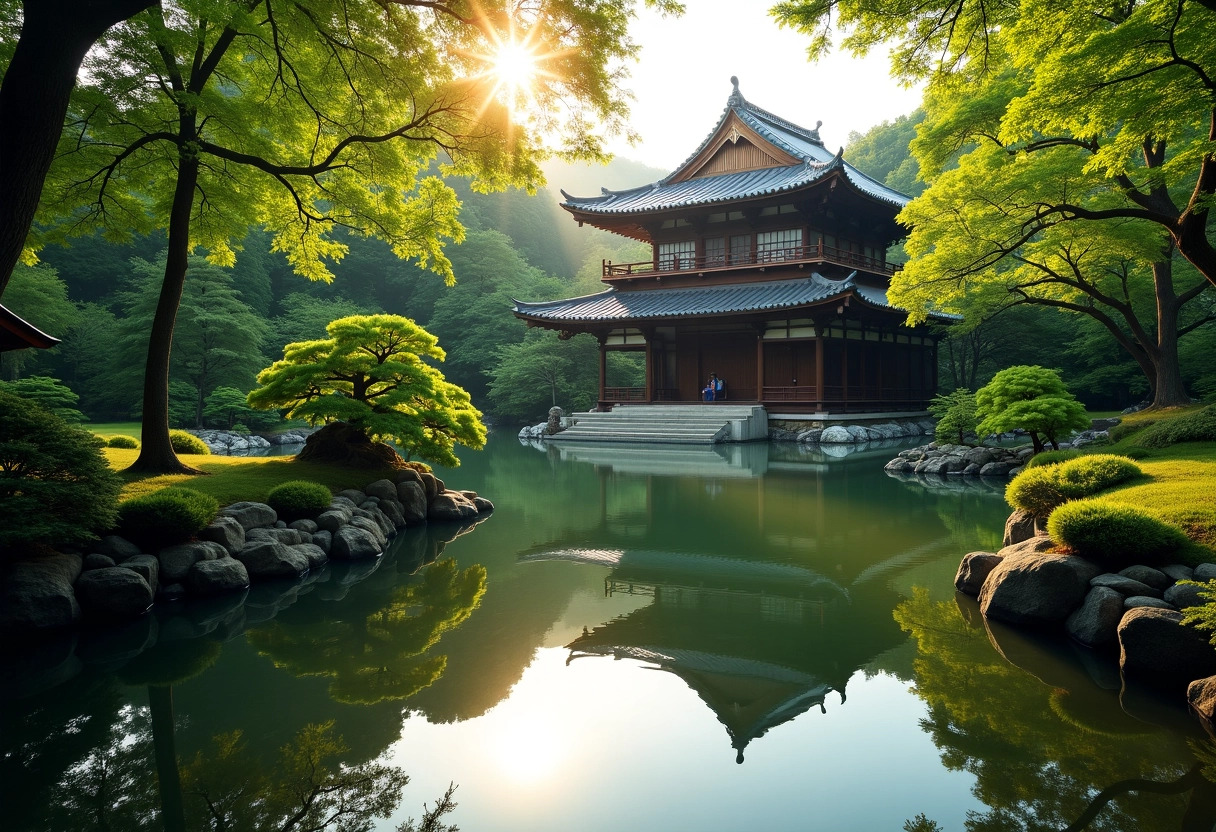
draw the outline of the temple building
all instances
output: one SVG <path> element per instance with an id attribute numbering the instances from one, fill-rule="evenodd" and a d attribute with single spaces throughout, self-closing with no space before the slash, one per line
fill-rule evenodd
<path id="1" fill-rule="evenodd" d="M 710 372 L 725 380 L 725 396 L 732 404 L 751 403 L 787 414 L 922 412 L 936 391 L 937 335 L 927 327 L 905 327 L 905 313 L 887 303 L 887 287 L 896 267 L 885 260 L 888 248 L 907 234 L 895 218 L 909 198 L 866 176 L 823 145 L 816 129 L 802 128 L 748 102 L 735 85 L 720 120 L 707 139 L 671 175 L 650 185 L 588 197 L 565 196 L 563 206 L 577 221 L 650 244 L 652 258 L 642 263 L 603 263 L 604 291 L 589 296 L 545 302 L 516 302 L 514 313 L 530 325 L 559 331 L 563 337 L 589 333 L 600 342 L 600 410 L 622 403 L 699 402 Z M 604 356 L 608 350 L 644 351 L 646 371 L 643 387 L 607 387 Z"/>

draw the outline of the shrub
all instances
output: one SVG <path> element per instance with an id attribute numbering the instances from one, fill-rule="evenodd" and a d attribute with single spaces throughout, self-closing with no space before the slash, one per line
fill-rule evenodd
<path id="1" fill-rule="evenodd" d="M 114 520 L 121 479 L 109 466 L 101 451 L 101 440 L 85 430 L 73 427 L 40 406 L 11 393 L 0 391 L 0 548 L 32 543 L 78 543 L 95 537 L 94 531 L 108 528 Z"/>
<path id="2" fill-rule="evenodd" d="M 1180 530 L 1164 523 L 1138 508 L 1092 500 L 1078 500 L 1061 506 L 1051 513 L 1048 522 L 1048 532 L 1053 540 L 1076 554 L 1111 570 L 1121 569 L 1131 565 L 1160 563 L 1170 554 L 1187 545 L 1188 540 Z"/>
<path id="3" fill-rule="evenodd" d="M 1174 418 L 1158 421 L 1149 426 L 1139 437 L 1138 443 L 1148 448 L 1161 448 L 1181 442 L 1202 441 L 1216 441 L 1216 404 L 1199 411 Z"/>
<path id="4" fill-rule="evenodd" d="M 323 511 L 330 505 L 332 494 L 326 486 L 315 482 L 299 480 L 282 483 L 271 490 L 267 496 L 266 503 L 274 509 L 281 519 L 289 522 L 293 520 L 313 517 Z"/>
<path id="5" fill-rule="evenodd" d="M 1124 421 L 1108 429 L 1108 433 L 1109 437 L 1112 442 L 1120 442 L 1133 434 L 1137 433 L 1153 425 L 1157 424 L 1158 420 L 1154 419 L 1139 419 L 1134 421 Z"/>
<path id="6" fill-rule="evenodd" d="M 1038 517 L 1047 517 L 1052 510 L 1066 502 L 1090 496 L 1141 475 L 1141 469 L 1127 458 L 1113 455 L 1087 455 L 1074 458 L 1055 464 L 1048 463 L 1033 467 L 1029 466 L 1010 483 L 1006 490 L 1006 499 L 1013 506 L 1030 512 Z M 1063 454 L 1067 452 L 1046 452 L 1031 459 L 1051 453 Z"/>
<path id="7" fill-rule="evenodd" d="M 175 454 L 192 455 L 209 455 L 211 452 L 208 446 L 199 438 L 183 430 L 170 430 L 170 440 Z"/>
<path id="8" fill-rule="evenodd" d="M 1066 497 L 1073 499 L 1090 496 L 1142 475 L 1141 469 L 1126 457 L 1108 454 L 1081 456 L 1066 462 L 1059 466 L 1057 470 L 1061 488 Z"/>
<path id="9" fill-rule="evenodd" d="M 241 435 L 246 436 L 250 435 L 251 432 L 249 427 L 242 423 L 236 423 L 231 427 L 231 432 Z"/>
<path id="10" fill-rule="evenodd" d="M 1082 455 L 1081 450 L 1071 449 L 1062 450 L 1044 451 L 1034 455 L 1027 460 L 1024 464 L 1024 468 L 1033 468 L 1058 464 L 1078 457 Z"/>
<path id="11" fill-rule="evenodd" d="M 105 440 L 105 447 L 128 449 L 138 449 L 140 445 L 139 441 L 133 437 L 122 435 L 117 435 Z"/>
<path id="12" fill-rule="evenodd" d="M 154 548 L 186 541 L 213 520 L 219 508 L 218 501 L 213 497 L 188 488 L 172 487 L 124 501 L 118 508 L 120 533 L 131 540 Z"/>
<path id="13" fill-rule="evenodd" d="M 1027 511 L 1039 518 L 1045 518 L 1058 506 L 1064 503 L 1067 499 L 1060 488 L 1057 466 L 1042 466 L 1035 468 L 1026 468 L 1011 481 L 1006 489 L 1005 496 L 1008 503 L 1015 508 Z"/>
<path id="14" fill-rule="evenodd" d="M 1201 587 L 1200 596 L 1207 602 L 1196 606 L 1183 609 L 1183 622 L 1211 633 L 1210 642 L 1216 647 L 1216 580 L 1211 580 L 1205 583 L 1193 581 L 1182 581 L 1182 583 Z"/>

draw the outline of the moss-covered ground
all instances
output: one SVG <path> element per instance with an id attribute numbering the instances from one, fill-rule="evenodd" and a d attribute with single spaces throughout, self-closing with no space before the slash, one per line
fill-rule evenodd
<path id="1" fill-rule="evenodd" d="M 262 501 L 273 487 L 289 480 L 310 480 L 326 485 L 334 492 L 349 488 L 360 488 L 377 479 L 392 476 L 392 471 L 353 468 L 302 462 L 293 457 L 233 457 L 214 455 L 201 456 L 189 455 L 180 457 L 184 463 L 206 472 L 205 476 L 171 475 L 145 477 L 123 474 L 126 482 L 120 499 L 126 499 L 170 486 L 184 486 L 213 496 L 223 505 L 245 500 Z M 104 452 L 111 466 L 121 471 L 135 461 L 139 451 L 123 449 L 105 448 Z"/>

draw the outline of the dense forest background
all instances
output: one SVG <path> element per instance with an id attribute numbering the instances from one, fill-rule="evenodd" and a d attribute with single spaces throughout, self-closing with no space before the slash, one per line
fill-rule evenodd
<path id="1" fill-rule="evenodd" d="M 171 375 L 171 422 L 182 427 L 270 428 L 278 415 L 251 412 L 242 402 L 258 371 L 279 358 L 286 343 L 322 337 L 328 321 L 351 314 L 383 312 L 408 316 L 436 335 L 448 355 L 443 370 L 448 379 L 464 387 L 493 423 L 539 422 L 553 402 L 569 409 L 586 409 L 594 402 L 598 381 L 595 340 L 585 335 L 561 342 L 552 331 L 529 330 L 509 312 L 512 299 L 543 300 L 601 291 L 600 264 L 605 259 L 623 262 L 649 259 L 649 248 L 591 228 L 579 228 L 559 206 L 558 188 L 578 194 L 636 186 L 661 178 L 666 172 L 620 158 L 606 167 L 552 164 L 545 171 L 552 188 L 531 195 L 518 191 L 484 195 L 453 181 L 462 203 L 460 218 L 468 233 L 463 244 L 448 247 L 458 283 L 447 288 L 440 278 L 398 258 L 380 241 L 351 235 L 347 257 L 333 266 L 333 283 L 312 282 L 293 274 L 283 254 L 272 252 L 267 234 L 251 229 L 232 269 L 213 266 L 201 257 L 193 258 L 174 339 Z M 5 296 L 6 306 L 64 341 L 52 351 L 4 353 L 0 373 L 5 381 L 40 376 L 56 378 L 80 397 L 77 407 L 91 422 L 138 418 L 147 335 L 163 269 L 164 237 L 157 234 L 121 244 L 94 235 L 42 251 L 40 265 L 19 267 Z M 1013 305 L 985 321 L 970 321 L 941 342 L 941 391 L 982 386 L 1000 369 L 1017 364 L 1041 364 L 1059 369 L 1069 385 L 1092 410 L 1122 409 L 1143 399 L 1149 390 L 1145 376 L 1109 332 L 1084 315 L 1038 306 Z M 845 157 L 864 172 L 913 197 L 925 189 L 908 146 L 923 115 L 918 112 L 849 137 Z M 1186 311 L 1193 326 L 1179 342 L 1184 381 L 1193 397 L 1216 396 L 1216 372 L 1209 358 L 1216 349 L 1215 301 L 1211 289 Z M 637 354 L 610 354 L 609 384 L 625 386 L 643 383 Z M 1143 292 L 1144 318 L 1153 320 L 1152 285 Z"/>

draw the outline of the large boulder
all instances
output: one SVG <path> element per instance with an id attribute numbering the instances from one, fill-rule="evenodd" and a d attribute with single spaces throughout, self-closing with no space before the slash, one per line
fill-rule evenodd
<path id="1" fill-rule="evenodd" d="M 151 608 L 154 598 L 152 589 L 137 571 L 118 566 L 110 568 L 94 570 L 81 574 L 75 585 L 77 598 L 83 611 L 87 614 L 111 618 L 132 618 L 143 614 Z"/>
<path id="2" fill-rule="evenodd" d="M 964 556 L 956 575 L 954 583 L 957 590 L 973 597 L 979 594 L 980 590 L 991 571 L 1002 559 L 999 555 L 987 552 L 973 552 Z"/>
<path id="3" fill-rule="evenodd" d="M 273 526 L 277 520 L 277 514 L 274 509 L 264 503 L 244 501 L 236 503 L 221 509 L 220 515 L 232 517 L 240 523 L 245 531 L 256 528 Z"/>
<path id="4" fill-rule="evenodd" d="M 329 555 L 338 560 L 359 560 L 379 557 L 383 552 L 383 548 L 374 533 L 364 528 L 357 526 L 353 523 L 343 527 L 334 534 Z"/>
<path id="5" fill-rule="evenodd" d="M 1165 590 L 1174 583 L 1174 579 L 1158 569 L 1143 565 L 1134 565 L 1121 570 L 1118 574 L 1149 586 L 1160 592 Z"/>
<path id="6" fill-rule="evenodd" d="M 384 535 L 386 540 L 394 534 L 395 534 L 396 528 L 390 519 L 380 510 L 378 501 L 366 500 L 356 512 L 356 516 L 364 517 L 376 523 Z"/>
<path id="7" fill-rule="evenodd" d="M 367 485 L 364 489 L 364 493 L 369 497 L 375 497 L 382 500 L 387 499 L 397 499 L 396 484 L 388 479 L 381 479 Z"/>
<path id="8" fill-rule="evenodd" d="M 221 545 L 212 541 L 192 541 L 187 543 L 179 544 L 161 549 L 157 554 L 160 565 L 160 580 L 166 584 L 180 582 L 196 562 L 203 560 L 212 560 L 229 555 L 227 550 Z"/>
<path id="9" fill-rule="evenodd" d="M 351 519 L 350 523 L 346 528 L 352 527 L 364 530 L 371 534 L 381 548 L 387 546 L 388 539 L 381 526 L 374 520 L 362 515 L 357 515 Z"/>
<path id="10" fill-rule="evenodd" d="M 155 594 L 159 587 L 160 562 L 156 557 L 141 554 L 123 561 L 121 567 L 134 570 L 142 576 Z"/>
<path id="11" fill-rule="evenodd" d="M 290 547 L 292 551 L 303 555 L 308 561 L 310 569 L 315 569 L 327 563 L 329 558 L 325 550 L 311 542 L 307 542 Z"/>
<path id="12" fill-rule="evenodd" d="M 1052 626 L 1063 622 L 1084 600 L 1089 590 L 1089 581 L 1101 571 L 1094 564 L 1074 556 L 1038 553 L 1004 558 L 990 573 L 979 594 L 980 611 L 987 617 L 1021 626 Z"/>
<path id="13" fill-rule="evenodd" d="M 288 528 L 303 532 L 305 536 L 310 536 L 318 530 L 318 524 L 313 519 L 299 519 L 288 524 Z"/>
<path id="14" fill-rule="evenodd" d="M 384 499 L 380 501 L 378 508 L 392 524 L 395 530 L 406 526 L 406 521 L 401 503 L 396 498 L 396 493 L 394 489 L 394 496 L 389 499 Z"/>
<path id="15" fill-rule="evenodd" d="M 1164 594 L 1164 601 L 1179 609 L 1194 606 L 1199 606 L 1207 603 L 1206 599 L 1200 597 L 1201 587 L 1191 584 L 1178 583 L 1166 590 Z"/>
<path id="16" fill-rule="evenodd" d="M 1108 587 L 1120 593 L 1124 596 L 1148 596 L 1159 598 L 1163 595 L 1161 591 L 1131 578 L 1118 574 L 1105 573 L 1097 576 L 1091 580 L 1091 585 Z"/>
<path id="17" fill-rule="evenodd" d="M 322 549 L 325 553 L 329 554 L 332 544 L 333 536 L 331 532 L 324 530 L 320 530 L 312 534 L 311 543 Z"/>
<path id="18" fill-rule="evenodd" d="M 1090 648 L 1099 648 L 1113 645 L 1117 639 L 1117 628 L 1124 614 L 1123 596 L 1117 590 L 1103 586 L 1093 586 L 1085 597 L 1083 604 L 1066 619 L 1066 630 L 1073 639 Z"/>
<path id="19" fill-rule="evenodd" d="M 420 472 L 419 476 L 428 500 L 432 499 L 437 495 L 444 492 L 446 487 L 442 480 L 437 477 L 432 473 L 426 472 Z"/>
<path id="20" fill-rule="evenodd" d="M 202 529 L 196 536 L 201 540 L 216 542 L 224 547 L 227 552 L 232 553 L 240 549 L 245 543 L 245 528 L 236 517 L 222 514 L 214 519 L 212 523 Z"/>
<path id="21" fill-rule="evenodd" d="M 310 539 L 312 535 L 303 533 L 297 530 L 288 528 L 258 528 L 250 530 L 247 534 L 247 542 L 270 540 L 288 545 L 295 545 Z"/>
<path id="22" fill-rule="evenodd" d="M 856 441 L 855 437 L 844 427 L 840 426 L 832 426 L 825 429 L 818 440 L 822 444 L 849 444 Z"/>
<path id="23" fill-rule="evenodd" d="M 274 541 L 265 540 L 249 543 L 233 556 L 243 563 L 251 578 L 298 577 L 309 571 L 308 559 L 285 544 Z"/>
<path id="24" fill-rule="evenodd" d="M 75 554 L 56 553 L 49 556 L 17 561 L 13 564 L 4 588 L 3 601 L 0 605 L 0 629 L 19 631 L 31 631 L 61 629 L 71 625 L 80 618 L 81 610 L 72 587 L 82 571 L 82 558 Z"/>
<path id="25" fill-rule="evenodd" d="M 1034 515 L 1027 511 L 1019 509 L 1011 513 L 1007 519 L 1005 525 L 1002 546 L 1008 546 L 1022 542 L 1035 536 L 1035 520 Z"/>
<path id="26" fill-rule="evenodd" d="M 1187 687 L 1187 698 L 1191 709 L 1200 719 L 1210 734 L 1216 735 L 1216 676 L 1210 676 L 1192 681 Z"/>
<path id="27" fill-rule="evenodd" d="M 116 562 L 111 557 L 97 553 L 91 553 L 84 556 L 82 560 L 82 571 L 88 571 L 100 568 L 106 568 L 115 566 Z"/>
<path id="28" fill-rule="evenodd" d="M 352 515 L 349 511 L 339 508 L 331 508 L 316 517 L 316 523 L 319 529 L 333 533 L 335 533 L 350 521 Z"/>
<path id="29" fill-rule="evenodd" d="M 1183 690 L 1191 681 L 1216 674 L 1216 650 L 1199 631 L 1182 623 L 1183 614 L 1177 611 L 1145 607 L 1137 607 L 1126 612 L 1118 627 L 1118 638 L 1121 652 L 1120 665 L 1125 678 L 1134 678 L 1147 684 L 1173 690 Z"/>
<path id="30" fill-rule="evenodd" d="M 428 499 L 420 478 L 416 480 L 403 479 L 397 483 L 397 499 L 401 504 L 406 524 L 426 523 L 427 513 Z M 412 472 L 417 476 L 418 472 Z"/>
<path id="31" fill-rule="evenodd" d="M 109 535 L 90 545 L 90 551 L 109 556 L 117 563 L 121 562 L 127 558 L 142 554 L 139 546 L 117 535 Z"/>
<path id="32" fill-rule="evenodd" d="M 473 499 L 474 506 L 479 514 L 489 512 L 494 510 L 494 504 L 488 499 L 482 496 L 478 496 Z"/>
<path id="33" fill-rule="evenodd" d="M 429 521 L 442 522 L 457 522 L 475 516 L 477 512 L 476 507 L 466 498 L 457 492 L 446 491 L 437 495 L 429 503 L 427 516 Z"/>
<path id="34" fill-rule="evenodd" d="M 208 596 L 243 590 L 249 587 L 250 582 L 248 571 L 244 563 L 231 557 L 227 557 L 216 560 L 202 561 L 195 564 L 185 577 L 184 583 L 190 594 L 198 596 Z"/>

